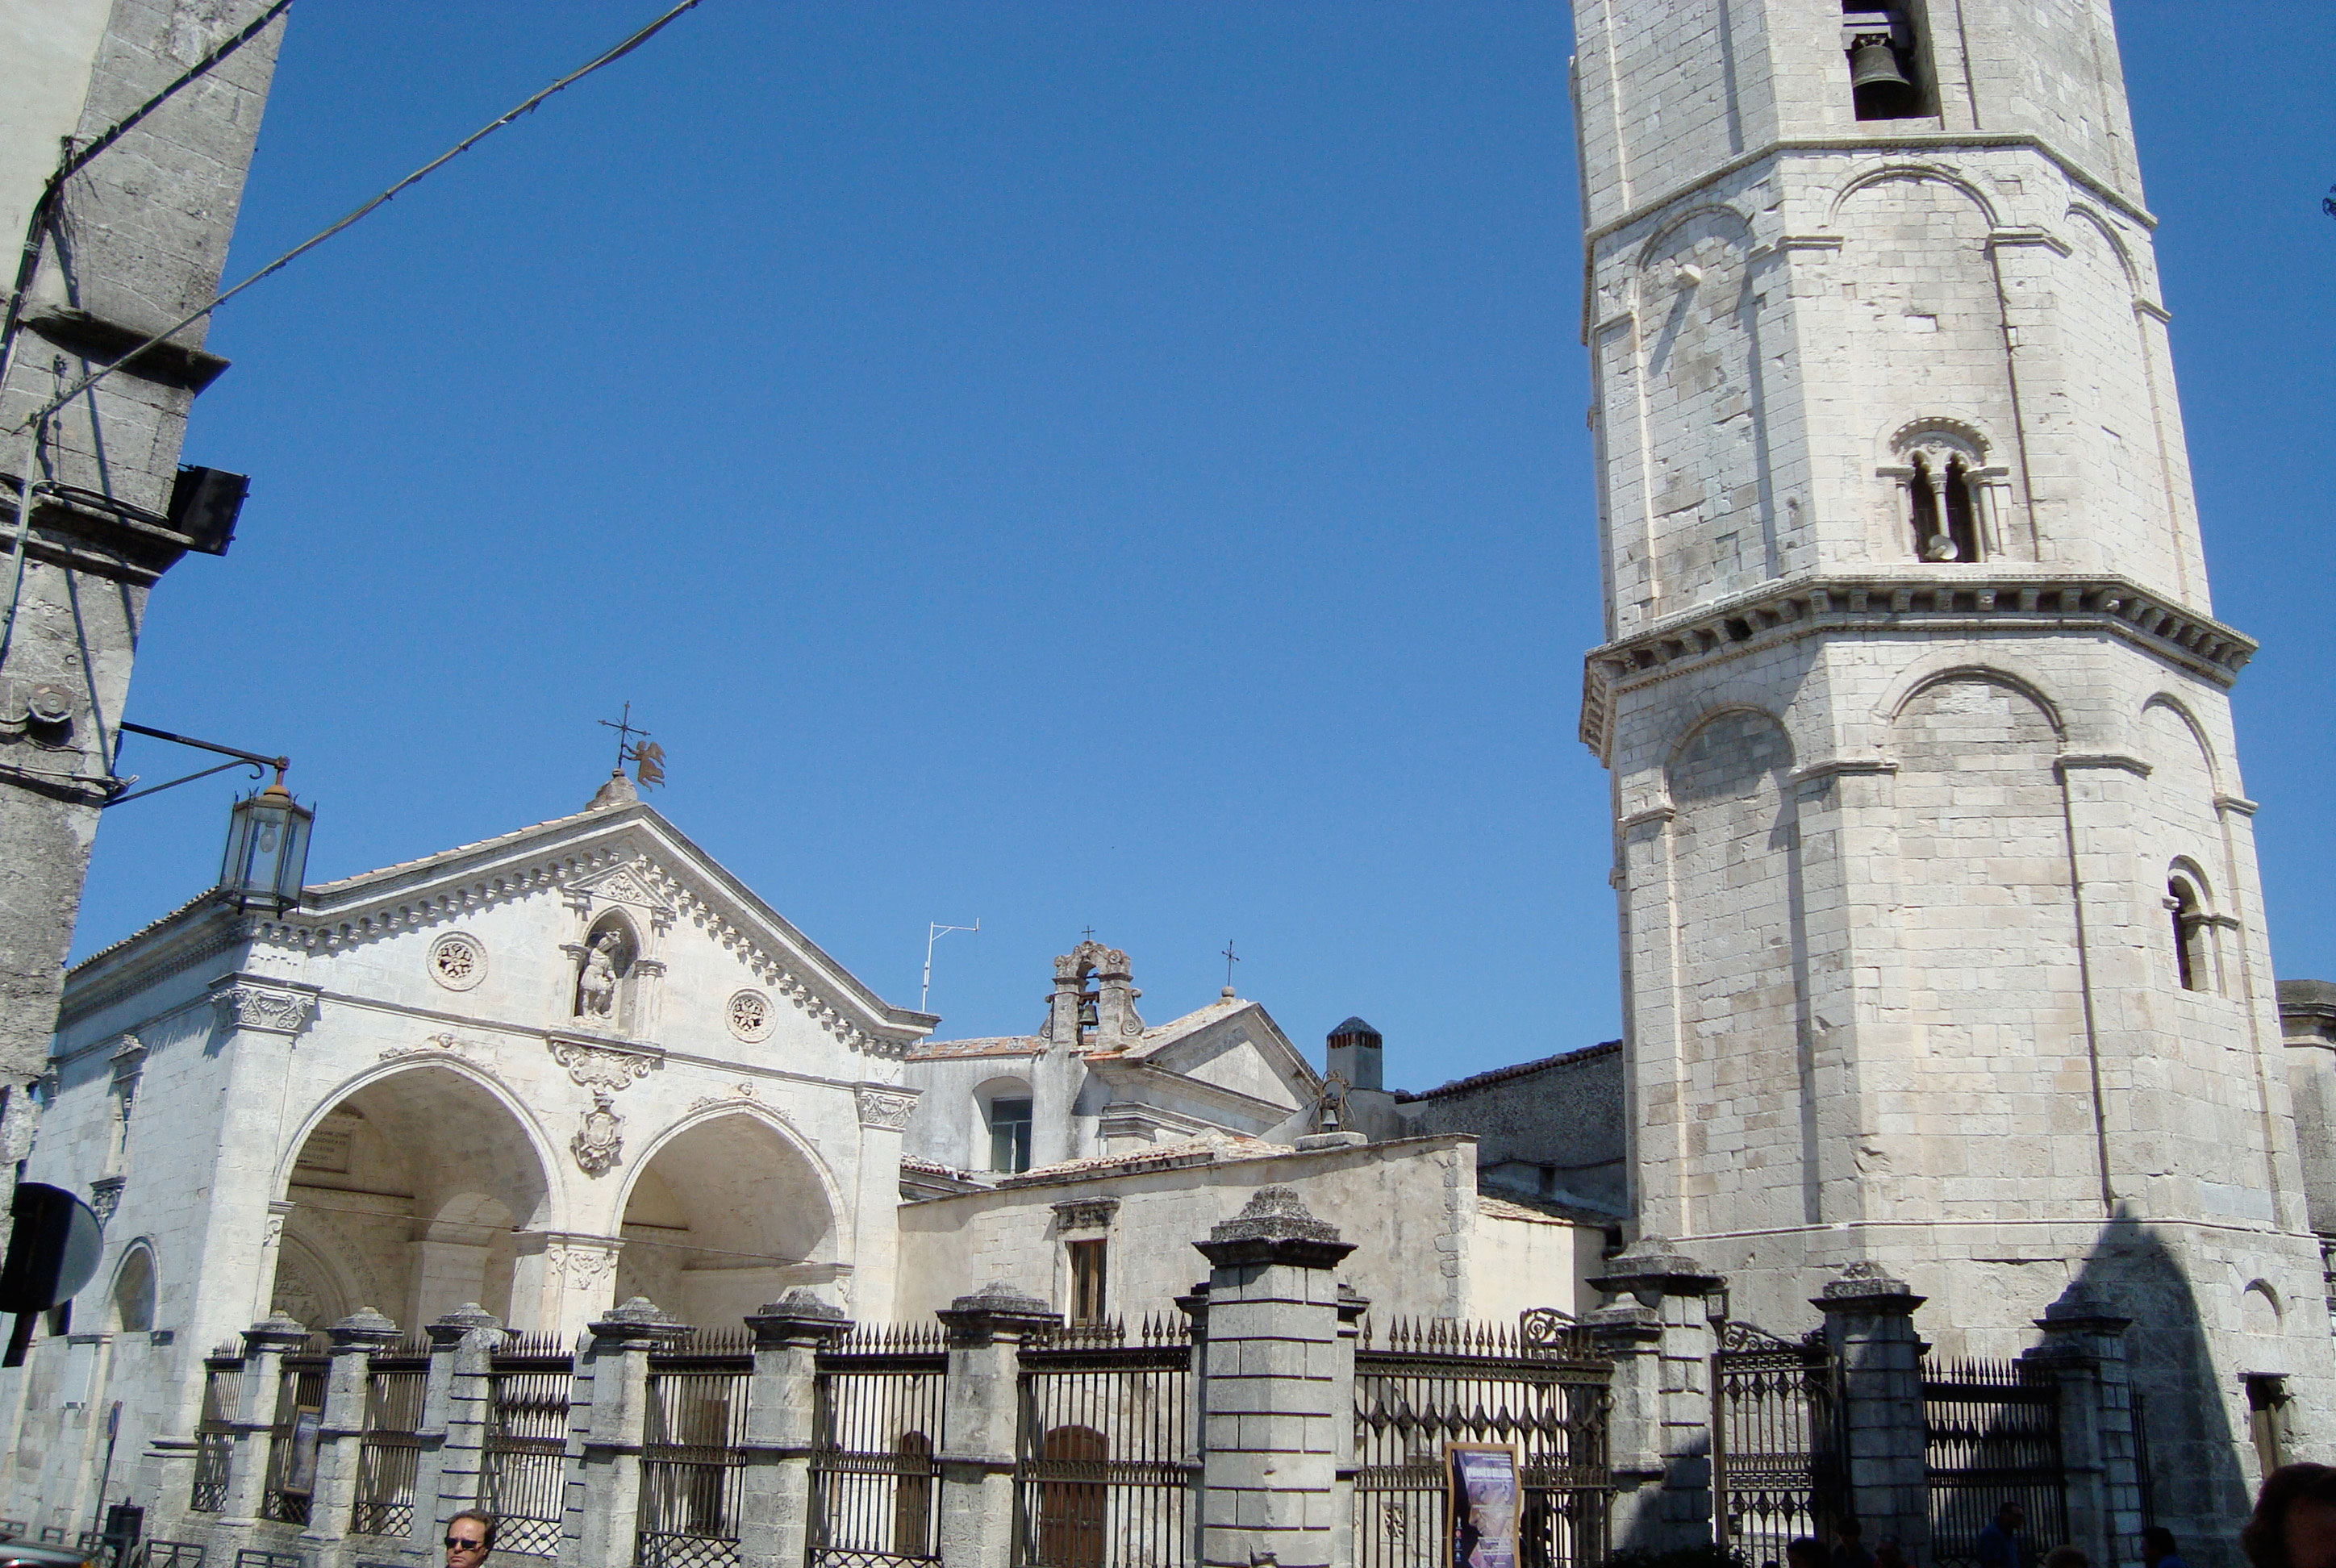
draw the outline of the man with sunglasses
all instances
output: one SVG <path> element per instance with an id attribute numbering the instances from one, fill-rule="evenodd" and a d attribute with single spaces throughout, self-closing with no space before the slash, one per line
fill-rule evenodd
<path id="1" fill-rule="evenodd" d="M 492 1551 L 495 1537 L 495 1523 L 490 1515 L 475 1510 L 468 1510 L 456 1514 L 448 1523 L 443 1542 L 447 1568 L 481 1568 Z"/>

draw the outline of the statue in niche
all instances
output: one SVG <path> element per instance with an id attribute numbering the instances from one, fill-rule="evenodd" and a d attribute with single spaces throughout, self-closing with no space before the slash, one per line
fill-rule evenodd
<path id="1" fill-rule="evenodd" d="M 634 966 L 635 949 L 630 933 L 618 920 L 608 919 L 591 933 L 582 950 L 569 949 L 578 955 L 578 972 L 573 1011 L 577 1018 L 596 1022 L 614 1020 L 621 1017 L 620 990 Z"/>

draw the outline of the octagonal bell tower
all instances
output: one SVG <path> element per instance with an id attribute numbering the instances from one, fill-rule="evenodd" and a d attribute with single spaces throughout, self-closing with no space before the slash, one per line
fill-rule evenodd
<path id="1" fill-rule="evenodd" d="M 1579 124 L 1606 628 L 1586 664 L 1582 734 L 1612 773 L 1638 1225 L 1731 1276 L 1737 1315 L 1797 1334 L 1819 1285 L 1853 1261 L 1873 1261 L 1929 1299 L 1917 1324 L 1943 1354 L 2018 1355 L 2049 1306 L 2128 1318 L 2158 1518 L 2191 1540 L 2223 1534 L 2272 1446 L 2250 1442 L 2251 1401 L 2288 1457 L 2325 1456 L 2336 1388 L 2319 1247 L 2306 1222 L 2249 819 L 2226 697 L 2253 644 L 2214 619 L 2115 35 L 2104 0 L 1575 0 Z"/>

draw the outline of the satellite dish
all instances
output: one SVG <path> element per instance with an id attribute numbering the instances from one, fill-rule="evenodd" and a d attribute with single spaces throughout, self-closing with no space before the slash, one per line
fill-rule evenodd
<path id="1" fill-rule="evenodd" d="M 26 1183 L 16 1185 L 11 1207 L 14 1225 L 4 1266 L 0 1266 L 0 1311 L 23 1314 L 41 1311 L 69 1300 L 93 1278 L 102 1253 L 102 1226 L 92 1209 L 72 1193 L 56 1186 Z"/>

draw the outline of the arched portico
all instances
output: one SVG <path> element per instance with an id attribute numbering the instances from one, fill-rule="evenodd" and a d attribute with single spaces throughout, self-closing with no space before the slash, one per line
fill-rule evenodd
<path id="1" fill-rule="evenodd" d="M 411 1330 L 471 1300 L 521 1328 L 535 1328 L 531 1292 L 512 1290 L 520 1230 L 541 1224 L 551 1204 L 547 1170 L 530 1132 L 487 1084 L 449 1066 L 433 1063 L 399 1068 L 349 1089 L 311 1122 L 284 1181 L 284 1235 L 275 1261 L 269 1304 L 316 1327 L 360 1306 L 375 1306 Z"/>
<path id="2" fill-rule="evenodd" d="M 793 1286 L 828 1284 L 838 1278 L 835 1194 L 813 1158 L 772 1122 L 748 1110 L 716 1115 L 685 1125 L 655 1147 L 635 1174 L 622 1210 L 623 1250 L 617 1266 L 614 1294 L 618 1300 L 643 1294 L 686 1322 L 727 1328 Z"/>

